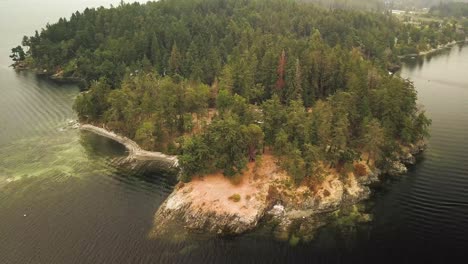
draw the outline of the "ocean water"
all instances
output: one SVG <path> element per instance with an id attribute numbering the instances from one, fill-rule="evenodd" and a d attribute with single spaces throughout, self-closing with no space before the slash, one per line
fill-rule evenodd
<path id="1" fill-rule="evenodd" d="M 148 237 L 155 211 L 170 193 L 176 182 L 174 175 L 150 170 L 129 171 L 115 166 L 113 160 L 127 154 L 121 145 L 98 136 L 72 129 L 68 125 L 69 120 L 76 118 L 71 106 L 80 89 L 74 85 L 60 85 L 26 72 L 16 72 L 9 67 L 9 49 L 21 41 L 22 35 L 30 35 L 47 22 L 87 6 L 107 5 L 118 1 L 2 0 L 0 4 L 0 114 L 0 263 L 222 263 L 401 262 L 445 262 L 447 258 L 462 255 L 468 244 L 468 47 L 457 46 L 434 55 L 407 61 L 399 75 L 415 82 L 420 101 L 433 121 L 428 149 L 406 175 L 395 178 L 387 178 L 384 183 L 375 187 L 373 196 L 370 200 L 350 208 L 348 213 L 332 218 L 327 226 L 319 230 L 311 241 L 301 241 L 297 244 L 275 240 L 268 225 L 251 232 L 238 237 L 222 238 L 198 234 L 153 240 Z M 360 222 L 362 214 L 370 216 L 371 222 Z"/>

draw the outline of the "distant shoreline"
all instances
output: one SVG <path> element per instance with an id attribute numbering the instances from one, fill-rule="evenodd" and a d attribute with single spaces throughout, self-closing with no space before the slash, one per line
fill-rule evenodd
<path id="1" fill-rule="evenodd" d="M 438 51 L 441 50 L 449 48 L 457 44 L 466 43 L 467 43 L 467 40 L 463 40 L 465 41 L 453 41 L 451 42 L 434 49 L 429 50 L 427 51 L 419 52 L 419 56 L 422 56 L 430 54 Z"/>
<path id="2" fill-rule="evenodd" d="M 450 48 L 457 44 L 468 43 L 468 40 L 465 40 L 461 41 L 453 41 L 444 45 L 440 45 L 439 47 L 431 49 L 426 51 L 422 51 L 417 54 L 410 54 L 399 56 L 397 56 L 401 59 L 415 57 L 428 55 L 444 49 Z"/>

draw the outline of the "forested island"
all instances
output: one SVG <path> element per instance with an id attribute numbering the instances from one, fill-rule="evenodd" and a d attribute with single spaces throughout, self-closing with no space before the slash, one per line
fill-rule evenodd
<path id="1" fill-rule="evenodd" d="M 156 215 L 154 234 L 160 234 L 174 220 L 181 220 L 188 229 L 205 230 L 223 234 L 238 234 L 254 228 L 266 214 L 279 221 L 280 230 L 290 230 L 293 222 L 321 212 L 333 211 L 343 205 L 355 203 L 369 196 L 368 184 L 376 180 L 381 172 L 397 174 L 407 171 L 403 163 L 415 163 L 414 155 L 423 150 L 430 123 L 423 110 L 416 102 L 417 94 L 411 82 L 390 74 L 400 64 L 399 56 L 464 39 L 466 35 L 456 27 L 420 27 L 400 21 L 388 12 L 369 12 L 318 7 L 312 4 L 287 0 L 226 0 L 166 0 L 144 4 L 122 4 L 117 7 L 92 9 L 74 13 L 69 19 L 62 19 L 32 36 L 22 39 L 27 51 L 20 46 L 14 49 L 12 57 L 18 68 L 29 68 L 57 79 L 81 80 L 87 89 L 76 98 L 74 106 L 80 121 L 114 131 L 135 141 L 144 149 L 178 156 L 181 182 Z"/>

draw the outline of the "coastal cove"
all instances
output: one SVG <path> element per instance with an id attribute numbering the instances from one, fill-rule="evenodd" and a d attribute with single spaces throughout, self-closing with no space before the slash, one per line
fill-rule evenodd
<path id="1" fill-rule="evenodd" d="M 77 84 L 27 70 L 15 70 L 10 67 L 9 51 L 21 38 L 47 22 L 87 6 L 118 4 L 115 0 L 92 0 L 67 4 L 54 0 L 46 0 L 39 18 L 20 7 L 26 4 L 37 5 L 33 0 L 7 1 L 0 3 L 1 28 L 5 41 L 0 44 L 0 202 L 0 263 L 324 263 L 387 263 L 446 262 L 459 256 L 464 257 L 468 240 L 468 139 L 465 134 L 468 129 L 468 45 L 460 43 L 434 50 L 424 56 L 403 58 L 402 68 L 392 76 L 382 68 L 382 79 L 372 77 L 375 71 L 362 71 L 372 80 L 408 79 L 413 83 L 417 94 L 417 109 L 424 110 L 431 120 L 430 137 L 404 147 L 391 166 L 381 170 L 374 166 L 370 153 L 352 161 L 350 170 L 343 174 L 343 164 L 327 163 L 322 176 L 303 175 L 298 181 L 284 170 L 274 149 L 278 140 L 266 146 L 261 144 L 241 149 L 247 160 L 244 173 L 226 177 L 221 169 L 187 176 L 179 171 L 192 156 L 162 154 L 177 152 L 184 141 L 178 139 L 172 144 L 160 139 L 175 139 L 169 132 L 179 131 L 184 140 L 194 135 L 193 146 L 212 147 L 232 142 L 231 129 L 238 128 L 244 140 L 247 132 L 258 135 L 256 127 L 232 122 L 216 127 L 218 134 L 197 137 L 200 128 L 212 122 L 218 112 L 208 85 L 187 81 L 180 82 L 186 101 L 176 100 L 177 87 L 171 78 L 159 78 L 151 73 L 132 71 L 117 94 L 104 85 L 94 85 L 115 96 L 99 97 L 100 102 L 113 102 L 115 107 L 101 112 L 103 119 L 88 120 L 88 115 L 76 115 L 76 99 L 92 92 L 83 92 Z M 173 127 L 167 130 L 152 130 L 146 125 L 173 114 L 154 108 L 144 113 L 145 101 L 149 98 L 139 87 L 146 87 L 154 97 L 150 102 L 168 107 L 192 100 L 193 104 L 184 104 L 190 114 L 182 111 L 175 115 Z M 313 119 L 315 108 L 289 107 L 280 108 L 289 119 L 299 120 L 297 128 Z M 267 132 L 261 115 L 245 116 Z M 210 161 L 219 163 L 213 156 L 231 151 L 220 149 L 205 156 Z M 237 102 L 237 110 L 246 105 L 239 97 L 224 97 Z M 284 51 L 279 50 L 272 63 L 284 59 Z M 126 109 L 116 98 L 133 100 Z M 255 104 L 253 113 L 269 113 Z M 143 113 L 127 120 L 123 117 L 139 111 Z M 16 23 L 10 22 L 20 14 L 26 18 Z M 155 100 L 166 89 L 166 100 Z M 211 98 L 205 104 L 198 104 L 203 96 Z M 195 160 L 192 165 L 205 165 L 203 159 Z M 203 91 L 200 97 L 193 96 L 192 90 Z M 305 110 L 303 115 L 295 115 L 296 109 Z M 322 180 L 320 184 L 308 180 L 313 178 Z M 150 141 L 145 135 L 155 136 Z"/>
<path id="2" fill-rule="evenodd" d="M 261 164 L 250 164 L 246 171 L 235 177 L 239 180 L 235 183 L 227 179 L 220 173 L 200 177 L 186 184 L 180 182 L 172 193 L 156 212 L 155 221 L 151 236 L 155 238 L 171 237 L 171 230 L 181 230 L 185 228 L 187 232 L 202 232 L 207 234 L 228 235 L 238 235 L 255 229 L 260 222 L 269 222 L 275 225 L 273 234 L 280 240 L 289 240 L 293 235 L 300 239 L 310 239 L 318 228 L 327 223 L 323 221 L 315 224 L 317 218 L 325 218 L 323 214 L 333 212 L 344 207 L 351 207 L 357 203 L 369 198 L 371 192 L 368 186 L 379 182 L 379 178 L 388 175 L 395 177 L 407 173 L 407 166 L 415 165 L 417 155 L 421 154 L 426 148 L 426 142 L 422 141 L 407 148 L 401 156 L 399 162 L 394 162 L 392 167 L 383 172 L 377 168 L 371 168 L 364 163 L 360 164 L 366 169 L 363 175 L 350 174 L 345 178 L 337 176 L 335 171 L 329 171 L 324 183 L 314 188 L 319 191 L 312 192 L 305 186 L 298 188 L 291 188 L 290 176 L 277 165 L 278 161 L 272 156 L 267 154 L 263 156 Z M 118 163 L 120 167 L 130 163 L 134 167 L 143 161 L 155 161 L 162 170 L 177 169 L 178 164 L 177 157 L 165 155 L 161 153 L 142 150 L 134 141 L 102 128 L 87 124 L 81 124 L 80 129 L 111 139 L 125 146 L 129 152 L 128 157 Z M 231 197 L 236 195 L 248 201 L 231 201 Z M 292 234 L 294 226 L 301 231 L 302 235 Z M 240 195 L 235 191 L 244 193 Z"/>
<path id="3" fill-rule="evenodd" d="M 78 126 L 80 130 L 89 131 L 96 134 L 101 136 L 106 137 L 119 143 L 125 146 L 129 153 L 126 159 L 121 162 L 121 164 L 130 163 L 138 161 L 153 161 L 158 162 L 161 169 L 170 170 L 178 168 L 178 160 L 176 156 L 165 155 L 165 154 L 158 152 L 153 152 L 144 150 L 136 143 L 130 139 L 107 130 L 93 125 L 87 124 L 82 124 Z"/>

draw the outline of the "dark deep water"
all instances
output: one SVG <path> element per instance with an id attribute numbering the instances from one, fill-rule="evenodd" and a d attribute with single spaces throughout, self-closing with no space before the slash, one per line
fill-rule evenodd
<path id="1" fill-rule="evenodd" d="M 112 166 L 112 158 L 125 155 L 122 146 L 100 137 L 66 128 L 67 120 L 75 118 L 71 105 L 79 90 L 75 85 L 58 85 L 25 72 L 17 73 L 9 68 L 9 48 L 21 41 L 22 35 L 29 34 L 46 23 L 85 6 L 119 2 L 108 0 L 75 1 L 66 4 L 55 0 L 40 1 L 49 4 L 55 3 L 54 8 L 44 7 L 40 15 L 28 14 L 16 24 L 13 18 L 25 12 L 21 7 L 38 5 L 39 1 L 29 0 L 17 1 L 0 1 L 0 140 L 0 263 L 229 263 L 378 262 L 442 262 L 465 253 L 468 242 L 468 47 L 456 47 L 425 58 L 409 61 L 400 74 L 414 81 L 419 93 L 419 102 L 424 105 L 433 122 L 429 149 L 407 175 L 388 180 L 376 189 L 371 200 L 359 206 L 360 210 L 371 215 L 373 220 L 367 223 L 359 223 L 351 217 L 337 218 L 316 234 L 314 240 L 294 246 L 273 239 L 267 227 L 236 238 L 222 239 L 199 235 L 175 241 L 152 240 L 148 239 L 154 213 L 171 191 L 175 181 L 174 177 L 163 173 L 144 171 L 129 172 Z"/>

